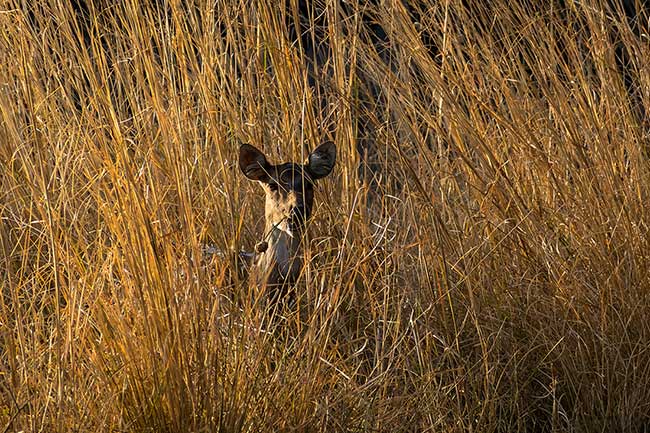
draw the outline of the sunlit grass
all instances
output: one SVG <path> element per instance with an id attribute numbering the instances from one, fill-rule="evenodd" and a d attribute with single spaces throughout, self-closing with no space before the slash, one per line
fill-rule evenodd
<path id="1" fill-rule="evenodd" d="M 408 7 L 399 2 L 317 2 L 303 26 L 306 37 L 294 39 L 298 4 L 281 7 L 272 2 L 106 3 L 77 12 L 64 1 L 4 5 L 0 14 L 0 153 L 0 431 L 228 431 L 438 431 L 442 432 L 645 431 L 650 420 L 650 302 L 650 246 L 648 241 L 650 41 L 642 29 L 649 11 L 640 11 L 635 24 L 619 10 L 597 2 L 531 4 L 496 2 L 419 2 Z M 203 255 L 206 244 L 224 251 L 251 250 L 263 228 L 263 198 L 235 165 L 240 142 L 254 143 L 277 161 L 300 160 L 321 141 L 335 140 L 339 152 L 336 170 L 317 188 L 315 213 L 305 240 L 305 269 L 296 290 L 298 305 L 273 313 L 263 291 L 248 284 L 233 255 Z M 303 45 L 307 39 L 322 42 L 316 55 Z"/>

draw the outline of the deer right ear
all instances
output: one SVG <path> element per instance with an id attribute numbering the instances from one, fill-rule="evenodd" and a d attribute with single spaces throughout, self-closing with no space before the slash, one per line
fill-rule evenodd
<path id="1" fill-rule="evenodd" d="M 316 180 L 325 177 L 330 174 L 336 162 L 336 147 L 334 143 L 330 141 L 328 141 L 317 147 L 308 157 L 306 163 L 306 167 L 313 180 Z"/>
<path id="2" fill-rule="evenodd" d="M 268 181 L 270 165 L 266 159 L 265 155 L 263 153 L 253 146 L 248 144 L 241 144 L 239 151 L 239 165 L 241 170 L 246 177 L 252 180 L 261 181 Z"/>

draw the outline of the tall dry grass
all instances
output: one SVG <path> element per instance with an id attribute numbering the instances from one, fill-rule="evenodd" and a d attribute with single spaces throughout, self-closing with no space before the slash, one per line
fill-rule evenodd
<path id="1" fill-rule="evenodd" d="M 74 8 L 67 2 L 4 2 L 0 15 L 0 430 L 33 432 L 104 431 L 233 432 L 237 431 L 644 432 L 650 424 L 650 335 L 649 154 L 650 46 L 647 9 L 630 20 L 621 7 L 601 2 L 412 2 L 315 2 L 306 13 L 297 2 L 197 2 L 94 2 Z M 233 258 L 208 258 L 202 251 L 208 243 L 225 251 L 252 247 L 262 231 L 262 196 L 239 172 L 235 162 L 239 142 L 256 143 L 277 160 L 298 159 L 324 139 L 334 139 L 340 152 L 337 169 L 317 190 L 318 205 L 306 241 L 306 266 L 297 289 L 298 305 L 273 315 L 261 292 L 243 279 Z"/>

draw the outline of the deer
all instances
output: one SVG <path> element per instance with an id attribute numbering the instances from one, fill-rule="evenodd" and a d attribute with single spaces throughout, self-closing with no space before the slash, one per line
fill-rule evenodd
<path id="1" fill-rule="evenodd" d="M 239 149 L 239 167 L 246 178 L 259 183 L 265 192 L 265 228 L 263 240 L 256 245 L 255 252 L 251 260 L 251 276 L 257 286 L 265 286 L 271 290 L 271 298 L 276 300 L 295 284 L 302 269 L 302 239 L 307 222 L 311 217 L 314 199 L 314 183 L 330 174 L 336 162 L 336 145 L 329 140 L 312 151 L 303 164 L 288 162 L 276 165 L 271 164 L 263 153 L 251 144 L 242 144 Z"/>

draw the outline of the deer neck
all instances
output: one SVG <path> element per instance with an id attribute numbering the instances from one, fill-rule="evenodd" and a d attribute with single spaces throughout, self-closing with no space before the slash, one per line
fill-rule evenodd
<path id="1" fill-rule="evenodd" d="M 301 269 L 302 264 L 301 251 L 301 233 L 290 230 L 287 220 L 276 222 L 267 220 L 265 232 L 266 235 L 264 240 L 268 243 L 267 249 L 259 255 L 256 261 L 257 266 L 265 277 L 267 284 L 276 284 L 291 283 L 296 280 Z"/>

